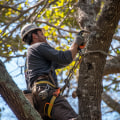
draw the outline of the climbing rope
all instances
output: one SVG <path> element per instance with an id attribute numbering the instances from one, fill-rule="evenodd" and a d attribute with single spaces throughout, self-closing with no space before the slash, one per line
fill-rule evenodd
<path id="1" fill-rule="evenodd" d="M 70 82 L 71 77 L 72 77 L 74 72 L 78 65 L 80 65 L 82 60 L 83 55 L 81 49 L 85 48 L 85 41 L 82 46 L 81 44 L 78 49 L 79 51 L 78 50 L 79 55 L 78 56 L 75 60 L 75 63 L 73 67 L 71 68 L 73 69 L 70 69 L 69 73 L 66 79 L 64 80 L 65 84 L 61 89 L 61 94 L 63 94 L 65 89 L 68 87 L 68 91 L 67 94 L 69 92 Z M 83 37 L 83 33 L 85 33 L 89 34 L 90 32 L 85 30 L 81 30 L 78 34 L 79 35 L 82 37 Z"/>
<path id="2" fill-rule="evenodd" d="M 81 61 L 82 61 L 81 50 L 79 50 L 79 54 L 77 58 L 75 59 L 75 63 L 73 67 L 71 68 L 73 69 L 70 69 L 69 73 L 66 79 L 64 80 L 65 84 L 62 88 L 61 90 L 61 94 L 63 94 L 65 89 L 68 87 L 69 88 L 70 87 L 70 83 L 71 77 L 72 77 L 74 72 L 78 65 L 80 65 Z"/>

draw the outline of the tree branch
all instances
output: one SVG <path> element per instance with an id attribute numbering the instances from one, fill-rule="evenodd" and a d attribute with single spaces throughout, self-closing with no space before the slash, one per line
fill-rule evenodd
<path id="1" fill-rule="evenodd" d="M 114 35 L 113 38 L 114 39 L 120 41 L 120 36 L 118 36 Z"/>
<path id="2" fill-rule="evenodd" d="M 22 11 L 17 9 L 17 8 L 11 6 L 3 5 L 0 4 L 0 8 L 11 8 L 11 9 L 19 12 L 23 12 Z"/>
<path id="3" fill-rule="evenodd" d="M 39 6 L 40 4 L 41 6 L 44 2 L 44 0 L 43 0 L 39 2 L 31 7 L 30 7 L 27 9 L 23 11 L 21 11 L 21 14 L 14 19 L 9 22 L 5 27 L 2 32 L 1 35 L 4 34 L 4 33 L 6 30 L 10 25 L 11 24 L 18 20 L 22 17 L 24 17 L 22 16 L 30 10 Z"/>
<path id="4" fill-rule="evenodd" d="M 102 98 L 105 103 L 114 110 L 118 112 L 120 115 L 120 104 L 114 100 L 108 95 L 104 92 L 102 94 Z"/>
<path id="5" fill-rule="evenodd" d="M 47 22 L 48 21 L 36 20 L 36 22 L 41 23 L 43 23 L 55 28 L 59 30 L 62 30 L 68 32 L 75 33 L 79 33 L 76 31 L 64 29 L 54 25 Z"/>
<path id="6" fill-rule="evenodd" d="M 40 13 L 48 4 L 48 0 L 46 0 L 44 5 L 37 13 L 34 17 L 35 18 L 31 21 L 34 22 L 35 22 L 37 18 L 38 14 L 40 14 Z"/>
<path id="7" fill-rule="evenodd" d="M 103 75 L 112 74 L 116 73 L 120 73 L 120 56 L 116 56 L 118 57 L 115 57 L 109 60 L 107 60 L 106 65 L 105 64 Z"/>
<path id="8" fill-rule="evenodd" d="M 34 109 L 28 101 L 29 100 L 26 100 L 22 92 L 21 91 L 13 81 L 11 77 L 6 70 L 4 64 L 3 65 L 2 61 L 0 61 L 0 93 L 4 99 L 8 104 L 12 110 L 13 110 L 15 114 L 18 118 L 18 119 L 23 120 L 42 120 L 39 113 Z"/>

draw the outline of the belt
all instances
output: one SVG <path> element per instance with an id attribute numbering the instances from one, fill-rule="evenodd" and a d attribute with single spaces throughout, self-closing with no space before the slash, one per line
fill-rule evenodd
<path id="1" fill-rule="evenodd" d="M 56 84 L 51 74 L 47 75 L 43 75 L 38 77 L 35 81 L 35 82 L 44 81 L 42 80 L 46 81 L 49 81 L 56 86 Z"/>
<path id="2" fill-rule="evenodd" d="M 36 85 L 43 84 L 47 84 L 53 87 L 54 88 L 55 88 L 57 87 L 50 82 L 48 81 L 39 81 L 35 82 Z"/>
<path id="3" fill-rule="evenodd" d="M 44 76 L 39 76 L 35 81 L 34 83 L 37 85 L 40 84 L 47 84 L 53 87 L 54 88 L 56 88 L 56 85 L 53 84 L 49 81 L 50 79 L 48 75 L 42 75 Z"/>

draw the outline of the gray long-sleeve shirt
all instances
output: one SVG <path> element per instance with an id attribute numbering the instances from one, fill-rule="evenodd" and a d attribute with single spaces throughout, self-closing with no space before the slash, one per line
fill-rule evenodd
<path id="1" fill-rule="evenodd" d="M 56 50 L 48 44 L 46 43 L 36 43 L 32 45 L 28 48 L 27 57 L 27 62 L 26 67 L 27 65 L 26 80 L 28 89 L 30 89 L 30 87 L 34 81 L 35 80 L 40 76 L 43 75 L 48 75 L 52 67 L 53 69 L 52 75 L 54 79 L 56 84 L 58 84 L 57 81 L 57 77 L 55 71 L 55 69 L 60 68 L 62 66 L 64 66 L 72 62 L 72 56 L 71 51 L 67 50 L 68 51 L 60 51 Z"/>

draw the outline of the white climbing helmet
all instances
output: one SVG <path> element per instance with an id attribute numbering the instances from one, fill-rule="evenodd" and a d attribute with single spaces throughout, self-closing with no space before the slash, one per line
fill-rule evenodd
<path id="1" fill-rule="evenodd" d="M 40 28 L 33 24 L 29 24 L 25 25 L 21 30 L 21 33 L 22 41 L 24 41 L 24 37 L 31 31 L 37 29 L 39 29 L 43 31 L 45 30 L 42 28 Z"/>

